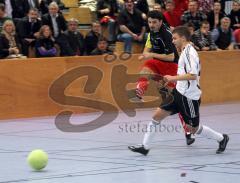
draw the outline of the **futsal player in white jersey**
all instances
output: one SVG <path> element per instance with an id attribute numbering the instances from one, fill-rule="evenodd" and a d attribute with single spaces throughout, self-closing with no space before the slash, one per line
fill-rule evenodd
<path id="1" fill-rule="evenodd" d="M 146 133 L 145 133 L 142 145 L 138 146 L 130 146 L 128 147 L 131 151 L 140 153 L 144 155 L 148 154 L 150 148 L 150 144 L 153 138 L 156 133 L 154 129 L 160 124 L 163 119 L 170 115 L 180 113 L 192 134 L 204 136 L 204 137 L 216 140 L 220 144 L 216 152 L 217 154 L 222 153 L 225 149 L 229 140 L 228 135 L 219 133 L 208 127 L 204 125 L 199 124 L 199 108 L 201 96 L 201 92 L 199 84 L 200 74 L 200 66 L 199 57 L 197 52 L 191 44 L 190 39 L 191 35 L 187 27 L 183 26 L 179 26 L 174 29 L 173 34 L 173 42 L 177 49 L 181 50 L 181 54 L 179 59 L 177 75 L 173 76 L 167 75 L 163 77 L 166 82 L 176 82 L 176 88 L 172 92 L 172 100 L 168 99 L 169 102 L 165 102 L 158 108 L 153 116 L 152 120 L 149 124 Z"/>

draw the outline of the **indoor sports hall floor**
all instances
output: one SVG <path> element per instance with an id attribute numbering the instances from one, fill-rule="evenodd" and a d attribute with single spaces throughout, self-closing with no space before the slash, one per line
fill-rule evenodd
<path id="1" fill-rule="evenodd" d="M 167 119 L 155 139 L 153 148 L 147 157 L 128 151 L 127 146 L 132 144 L 141 143 L 143 136 L 143 132 L 151 117 L 152 112 L 150 109 L 138 111 L 137 116 L 133 118 L 129 118 L 125 114 L 121 113 L 116 120 L 106 126 L 87 133 L 64 133 L 57 129 L 54 123 L 54 118 L 41 118 L 0 121 L 0 183 L 90 183 L 125 183 L 123 182 L 135 183 L 236 183 L 240 181 L 240 103 L 235 104 L 215 105 L 201 106 L 201 121 L 216 130 L 222 132 L 229 134 L 230 138 L 229 144 L 224 154 L 216 155 L 215 152 L 218 146 L 215 141 L 202 138 L 196 138 L 196 142 L 190 147 L 186 147 L 184 136 L 177 116 L 173 116 Z M 49 164 L 42 172 L 36 172 L 30 169 L 26 162 L 26 157 L 30 151 L 39 148 L 45 150 L 49 156 Z M 75 122 L 94 119 L 95 114 L 85 114 L 87 115 L 75 116 L 71 119 Z M 186 173 L 185 178 L 180 175 Z"/>

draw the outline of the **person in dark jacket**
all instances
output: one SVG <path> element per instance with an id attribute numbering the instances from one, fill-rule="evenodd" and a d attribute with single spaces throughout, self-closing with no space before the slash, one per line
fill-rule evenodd
<path id="1" fill-rule="evenodd" d="M 74 18 L 73 18 L 68 21 L 68 30 L 64 32 L 64 34 L 66 41 L 65 48 L 66 46 L 66 53 L 68 53 L 64 56 L 80 56 L 84 55 L 85 46 L 84 39 L 83 35 L 77 30 L 78 24 L 78 20 Z"/>
<path id="2" fill-rule="evenodd" d="M 17 38 L 15 30 L 15 26 L 12 20 L 6 20 L 3 25 L 1 34 L 0 35 L 0 57 L 1 59 L 6 58 L 11 55 L 16 55 L 20 53 L 20 47 L 19 42 Z"/>
<path id="3" fill-rule="evenodd" d="M 88 55 L 90 55 L 93 50 L 97 47 L 97 43 L 100 36 L 102 35 L 101 26 L 100 22 L 96 21 L 92 23 L 92 27 L 90 32 L 86 35 L 85 39 L 85 43 L 86 53 Z"/>
<path id="4" fill-rule="evenodd" d="M 108 48 L 108 43 L 106 38 L 102 37 L 100 37 L 97 44 L 97 48 L 92 51 L 91 54 L 92 55 L 98 55 L 109 54 L 113 52 Z"/>
<path id="5" fill-rule="evenodd" d="M 34 47 L 35 43 L 35 41 L 39 36 L 39 30 L 41 26 L 41 22 L 39 19 L 38 9 L 33 8 L 29 10 L 28 16 L 23 18 L 18 24 L 18 32 L 20 39 L 20 40 L 22 47 L 22 51 L 23 55 L 28 56 L 28 52 L 29 46 L 30 46 Z"/>
<path id="6" fill-rule="evenodd" d="M 10 2 L 11 3 L 7 4 L 6 0 L 0 0 L 0 3 L 2 3 L 6 6 L 4 7 L 9 7 L 6 10 L 7 16 L 14 19 L 15 18 L 22 18 L 26 16 L 28 12 L 29 9 L 28 0 L 10 0 Z"/>
<path id="7" fill-rule="evenodd" d="M 231 20 L 231 27 L 233 30 L 240 29 L 240 2 L 236 0 L 234 2 L 233 0 L 232 8 L 231 13 L 230 11 L 229 17 Z"/>

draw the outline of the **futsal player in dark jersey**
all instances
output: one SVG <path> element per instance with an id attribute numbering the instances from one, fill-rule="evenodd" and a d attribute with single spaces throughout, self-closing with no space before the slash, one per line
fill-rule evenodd
<path id="1" fill-rule="evenodd" d="M 176 75 L 177 71 L 178 53 L 175 46 L 172 42 L 172 34 L 168 27 L 163 24 L 163 15 L 155 10 L 148 13 L 148 24 L 150 29 L 143 53 L 139 58 L 141 61 L 142 59 L 146 60 L 143 65 L 140 72 L 143 75 L 138 80 L 136 92 L 136 96 L 133 101 L 141 100 L 144 93 L 148 88 L 149 82 L 148 74 L 157 76 L 152 79 L 157 80 L 159 75 L 163 76 L 166 75 Z M 188 130 L 181 116 L 179 116 L 185 131 L 186 135 L 186 141 L 189 146 L 196 140 L 193 138 L 191 138 L 191 135 Z M 160 93 L 164 99 L 166 96 L 166 91 L 160 89 Z M 174 88 L 176 84 L 169 83 L 168 87 Z"/>

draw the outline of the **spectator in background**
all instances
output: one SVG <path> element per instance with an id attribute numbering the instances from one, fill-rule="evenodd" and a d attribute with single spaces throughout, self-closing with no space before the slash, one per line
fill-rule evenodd
<path id="1" fill-rule="evenodd" d="M 71 18 L 68 22 L 68 30 L 64 32 L 64 34 L 66 41 L 66 51 L 67 55 L 65 56 L 80 56 L 84 55 L 85 44 L 84 43 L 84 38 L 82 34 L 77 30 L 78 26 L 78 20 L 74 18 Z"/>
<path id="2" fill-rule="evenodd" d="M 149 6 L 147 0 L 136 0 L 135 3 L 135 7 L 139 10 L 146 15 L 148 14 L 149 10 Z"/>
<path id="3" fill-rule="evenodd" d="M 0 33 L 2 31 L 2 27 L 5 21 L 7 20 L 11 20 L 11 18 L 10 17 L 6 17 L 5 14 L 5 5 L 1 3 L 0 4 Z"/>
<path id="4" fill-rule="evenodd" d="M 192 22 L 194 24 L 195 30 L 199 29 L 200 27 L 201 22 L 207 19 L 207 16 L 205 14 L 198 10 L 198 4 L 197 0 L 190 0 L 189 2 L 188 9 L 189 10 L 185 11 L 181 18 L 182 23 L 184 24 L 190 22 Z"/>
<path id="5" fill-rule="evenodd" d="M 20 53 L 20 47 L 19 43 L 15 30 L 15 26 L 12 20 L 6 20 L 3 25 L 1 34 L 0 35 L 0 57 L 1 59 L 6 58 L 11 55 L 15 55 Z"/>
<path id="6" fill-rule="evenodd" d="M 189 0 L 174 0 L 175 7 L 174 11 L 177 12 L 178 16 L 181 17 L 184 12 L 188 9 Z"/>
<path id="7" fill-rule="evenodd" d="M 36 51 L 36 57 L 52 57 L 57 56 L 57 49 L 55 47 L 55 42 L 53 36 L 52 38 L 52 33 L 50 27 L 47 25 L 43 25 L 40 29 L 39 33 L 39 37 L 36 41 L 35 47 Z"/>
<path id="8" fill-rule="evenodd" d="M 49 12 L 49 5 L 53 2 L 55 2 L 58 6 L 59 7 L 58 10 L 60 14 L 60 11 L 64 9 L 65 7 L 65 6 L 62 2 L 61 0 L 41 0 L 39 7 L 42 15 L 43 15 Z"/>
<path id="9" fill-rule="evenodd" d="M 0 3 L 3 3 L 5 6 L 5 11 L 8 17 L 15 19 L 16 18 L 22 18 L 26 16 L 28 12 L 29 8 L 28 4 L 28 0 L 0 0 Z"/>
<path id="10" fill-rule="evenodd" d="M 102 30 L 100 22 L 96 21 L 92 23 L 91 31 L 88 33 L 87 34 L 85 38 L 85 46 L 87 55 L 90 55 L 93 50 L 97 47 L 97 43 L 99 38 L 102 34 Z"/>
<path id="11" fill-rule="evenodd" d="M 63 32 L 67 30 L 67 26 L 66 21 L 62 14 L 60 13 L 59 12 L 59 8 L 56 2 L 53 2 L 49 4 L 49 13 L 46 14 L 42 16 L 42 25 L 48 25 L 50 28 L 54 38 L 56 42 L 60 47 L 61 52 L 61 56 L 63 56 L 67 55 L 66 50 L 65 40 L 63 36 L 62 37 Z"/>
<path id="12" fill-rule="evenodd" d="M 240 1 L 236 0 L 234 0 L 232 5 L 232 9 L 230 13 L 229 17 L 231 20 L 231 27 L 234 31 L 235 30 L 240 28 Z"/>
<path id="13" fill-rule="evenodd" d="M 227 17 L 225 17 L 221 19 L 221 22 L 220 27 L 216 28 L 212 31 L 212 35 L 215 42 L 215 43 L 219 49 L 224 50 L 230 50 L 234 49 L 235 44 L 235 40 L 232 29 L 231 30 L 230 24 L 231 26 L 231 20 Z"/>
<path id="14" fill-rule="evenodd" d="M 107 54 L 111 54 L 112 52 L 108 47 L 108 43 L 106 38 L 102 37 L 100 37 L 97 43 L 97 48 L 94 49 L 91 53 L 91 55 L 100 55 Z"/>
<path id="15" fill-rule="evenodd" d="M 34 47 L 36 39 L 39 37 L 39 30 L 41 26 L 41 20 L 40 22 L 39 17 L 38 10 L 34 8 L 29 10 L 28 16 L 24 17 L 18 24 L 18 32 L 20 39 L 20 40 L 22 47 L 22 51 L 23 55 L 28 56 L 28 52 L 29 46 Z"/>
<path id="16" fill-rule="evenodd" d="M 217 1 L 215 2 L 214 3 L 213 10 L 209 12 L 208 17 L 208 21 L 210 25 L 210 30 L 211 30 L 219 26 L 220 25 L 220 21 L 225 15 L 226 14 L 222 12 L 221 7 L 221 3 Z"/>
<path id="17" fill-rule="evenodd" d="M 204 14 L 208 14 L 209 12 L 213 10 L 214 2 L 214 0 L 198 0 L 199 8 L 199 10 L 203 12 Z"/>
<path id="18" fill-rule="evenodd" d="M 200 29 L 196 30 L 192 36 L 192 41 L 196 46 L 198 51 L 205 51 L 216 50 L 217 48 L 211 36 L 210 27 L 209 23 L 207 21 L 203 21 L 201 24 L 201 25 Z"/>
<path id="19" fill-rule="evenodd" d="M 28 6 L 27 10 L 28 8 L 28 13 L 30 9 L 36 9 L 40 10 L 40 7 L 39 0 L 27 0 L 28 2 L 27 8 Z"/>
<path id="20" fill-rule="evenodd" d="M 116 38 L 116 15 L 118 12 L 118 8 L 117 1 L 115 0 L 98 0 L 97 3 L 97 16 L 102 25 L 107 25 L 108 27 L 108 32 L 109 34 L 108 41 L 113 42 L 115 42 Z"/>
<path id="21" fill-rule="evenodd" d="M 124 51 L 128 53 L 131 53 L 132 49 L 132 41 L 143 42 L 144 38 L 145 30 L 146 30 L 143 17 L 142 18 L 142 13 L 134 7 L 134 1 L 132 0 L 125 0 L 125 10 L 124 10 L 119 14 L 118 21 L 120 28 L 120 33 L 118 36 L 118 38 L 119 40 L 124 42 Z"/>
<path id="22" fill-rule="evenodd" d="M 166 11 L 163 14 L 168 24 L 170 25 L 171 29 L 172 31 L 174 27 L 181 25 L 181 22 L 179 14 L 175 11 L 174 12 L 175 6 L 174 1 L 172 0 L 167 0 L 165 3 L 166 7 Z"/>
<path id="23" fill-rule="evenodd" d="M 221 0 L 222 9 L 225 14 L 228 15 L 229 15 L 232 9 L 232 0 Z"/>
<path id="24" fill-rule="evenodd" d="M 161 5 L 156 3 L 156 4 L 153 5 L 153 10 L 157 11 L 163 15 L 163 12 L 164 12 Z M 166 26 L 170 28 L 170 26 L 165 17 L 163 16 L 163 22 Z M 147 29 L 147 32 L 149 32 L 148 24 L 146 25 Z"/>

